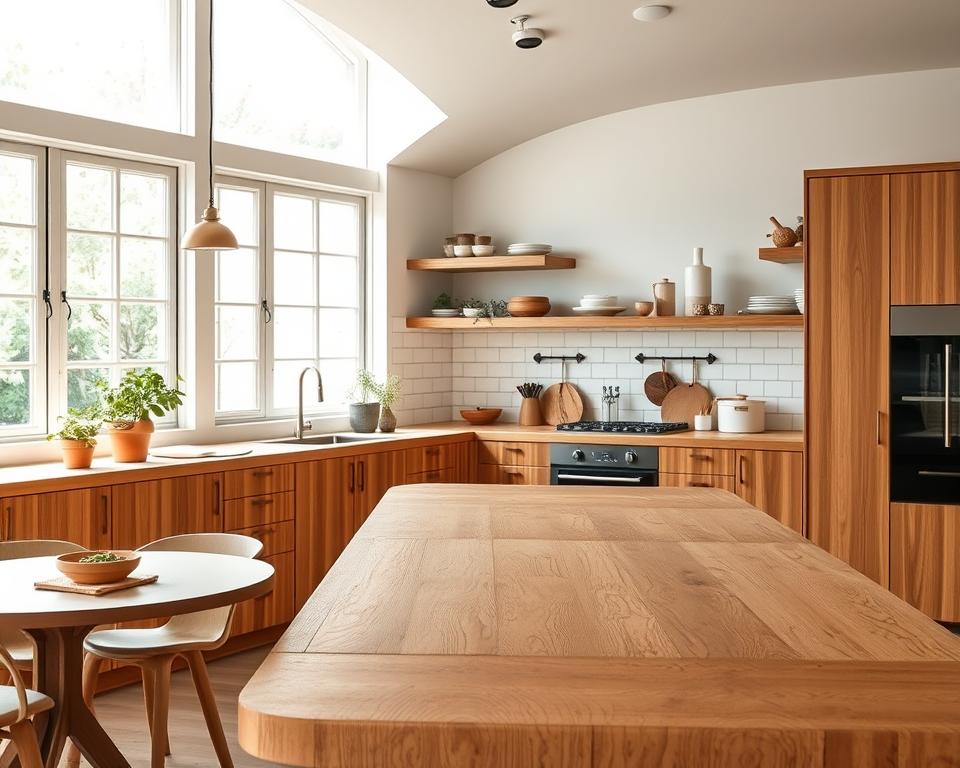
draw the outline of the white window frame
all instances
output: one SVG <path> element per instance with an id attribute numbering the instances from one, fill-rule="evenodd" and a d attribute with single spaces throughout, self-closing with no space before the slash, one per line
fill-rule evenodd
<path id="1" fill-rule="evenodd" d="M 356 342 L 358 366 L 365 367 L 368 353 L 367 334 L 368 305 L 366 247 L 366 220 L 367 198 L 362 195 L 346 194 L 313 187 L 285 183 L 261 182 L 236 176 L 218 175 L 214 184 L 249 190 L 257 190 L 259 194 L 258 221 L 259 285 L 261 300 L 266 302 L 267 311 L 260 312 L 259 353 L 257 379 L 258 409 L 249 411 L 217 412 L 216 420 L 217 425 L 253 422 L 259 420 L 285 419 L 296 414 L 296 408 L 274 408 L 274 339 L 272 316 L 275 307 L 273 277 L 274 271 L 273 202 L 275 192 L 310 198 L 315 201 L 327 200 L 357 206 L 357 337 Z M 321 417 L 343 417 L 347 412 L 345 405 L 337 403 L 306 410 L 311 415 Z M 318 324 L 313 363 L 322 371 L 323 359 L 319 357 L 320 330 Z M 314 309 L 341 308 L 315 304 Z M 317 255 L 327 255 L 318 246 Z"/>
<path id="2" fill-rule="evenodd" d="M 67 225 L 66 220 L 66 167 L 68 162 L 112 169 L 115 173 L 115 195 L 118 219 L 115 232 L 82 231 L 115 236 L 118 242 L 113 256 L 115 280 L 119 278 L 120 240 L 121 235 L 119 186 L 122 170 L 167 177 L 167 187 L 168 241 L 166 281 L 166 298 L 163 302 L 152 300 L 147 302 L 165 305 L 166 348 L 163 360 L 152 362 L 166 366 L 167 385 L 176 383 L 180 365 L 178 328 L 180 311 L 178 286 L 179 256 L 178 242 L 180 230 L 177 203 L 178 175 L 176 166 L 164 165 L 56 149 L 48 149 L 49 228 L 50 257 L 48 261 L 50 300 L 57 307 L 48 327 L 49 370 L 55 371 L 55 392 L 52 387 L 48 398 L 51 423 L 56 414 L 66 414 L 68 385 L 67 336 L 68 309 L 60 304 L 62 291 L 66 290 Z M 180 415 L 175 411 L 155 420 L 159 428 L 177 427 Z M 113 328 L 113 345 L 116 345 L 120 322 L 118 313 Z M 120 298 L 105 300 L 120 307 Z M 139 361 L 128 361 L 131 368 L 140 367 Z M 103 367 L 116 367 L 118 363 L 108 362 Z M 145 361 L 142 365 L 150 365 L 152 361 Z M 68 291 L 67 300 L 73 298 Z"/>
<path id="3" fill-rule="evenodd" d="M 48 314 L 44 294 L 49 283 L 47 249 L 47 207 L 46 203 L 47 161 L 45 148 L 28 144 L 0 141 L 0 151 L 29 158 L 35 162 L 34 191 L 35 225 L 2 224 L 9 227 L 35 229 L 35 243 L 34 284 L 32 293 L 34 304 L 33 336 L 31 340 L 32 360 L 26 364 L 0 363 L 2 369 L 32 368 L 30 395 L 31 403 L 31 419 L 29 424 L 5 427 L 0 426 L 0 441 L 17 440 L 41 435 L 48 431 L 49 413 L 47 391 L 48 369 Z M 22 295 L 6 294 L 0 285 L 0 298 L 22 298 Z"/>

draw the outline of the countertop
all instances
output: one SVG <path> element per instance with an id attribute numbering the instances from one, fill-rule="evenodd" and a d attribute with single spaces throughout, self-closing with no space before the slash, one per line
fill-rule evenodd
<path id="1" fill-rule="evenodd" d="M 450 441 L 479 439 L 503 441 L 620 444 L 690 447 L 712 447 L 798 451 L 803 449 L 803 432 L 769 432 L 750 435 L 739 435 L 692 431 L 646 436 L 593 433 L 557 432 L 554 427 L 525 427 L 515 424 L 495 424 L 476 428 L 463 421 L 426 424 L 403 428 L 390 435 L 374 434 L 369 441 L 325 446 L 293 445 L 273 441 L 232 443 L 209 447 L 250 449 L 251 453 L 243 456 L 225 458 L 167 459 L 150 456 L 145 463 L 116 463 L 108 456 L 95 458 L 92 468 L 84 470 L 68 470 L 59 462 L 0 467 L 0 497 L 50 491 L 88 488 L 105 485 L 254 467 L 266 464 L 281 464 L 330 457 L 367 454 Z"/>
<path id="2" fill-rule="evenodd" d="M 711 489 L 644 489 L 413 485 L 390 489 L 239 696 L 239 738 L 243 749 L 266 760 L 301 766 L 408 764 L 399 755 L 423 765 L 679 766 L 694 765 L 828 766 L 929 764 L 956 756 L 960 735 L 960 639 L 859 573 L 728 492 Z"/>

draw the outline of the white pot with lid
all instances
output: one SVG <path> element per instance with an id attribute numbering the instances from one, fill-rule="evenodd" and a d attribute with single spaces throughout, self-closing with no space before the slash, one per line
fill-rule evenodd
<path id="1" fill-rule="evenodd" d="M 765 401 L 761 400 L 748 399 L 745 395 L 739 395 L 731 398 L 717 398 L 718 431 L 728 433 L 758 433 L 765 431 Z"/>

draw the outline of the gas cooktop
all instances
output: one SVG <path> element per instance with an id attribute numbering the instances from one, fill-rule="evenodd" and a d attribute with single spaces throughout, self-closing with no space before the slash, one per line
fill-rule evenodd
<path id="1" fill-rule="evenodd" d="M 567 423 L 557 425 L 557 431 L 576 432 L 607 432 L 641 434 L 658 434 L 677 431 L 681 431 L 689 429 L 688 423 L 670 422 L 644 422 L 622 421 L 612 422 L 581 421 L 577 422 Z"/>

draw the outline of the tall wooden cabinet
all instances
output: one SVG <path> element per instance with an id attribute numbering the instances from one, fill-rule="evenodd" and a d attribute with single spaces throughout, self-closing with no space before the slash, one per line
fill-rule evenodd
<path id="1" fill-rule="evenodd" d="M 806 178 L 806 242 L 805 267 L 806 326 L 805 343 L 806 391 L 805 421 L 808 536 L 812 541 L 883 585 L 888 586 L 889 497 L 887 419 L 889 411 L 889 264 L 890 178 L 888 174 L 824 175 L 808 171 Z"/>
<path id="2" fill-rule="evenodd" d="M 112 489 L 108 487 L 54 492 L 8 498 L 1 501 L 2 511 L 0 537 L 6 540 L 53 539 L 69 541 L 90 549 L 104 549 L 112 547 Z"/>

